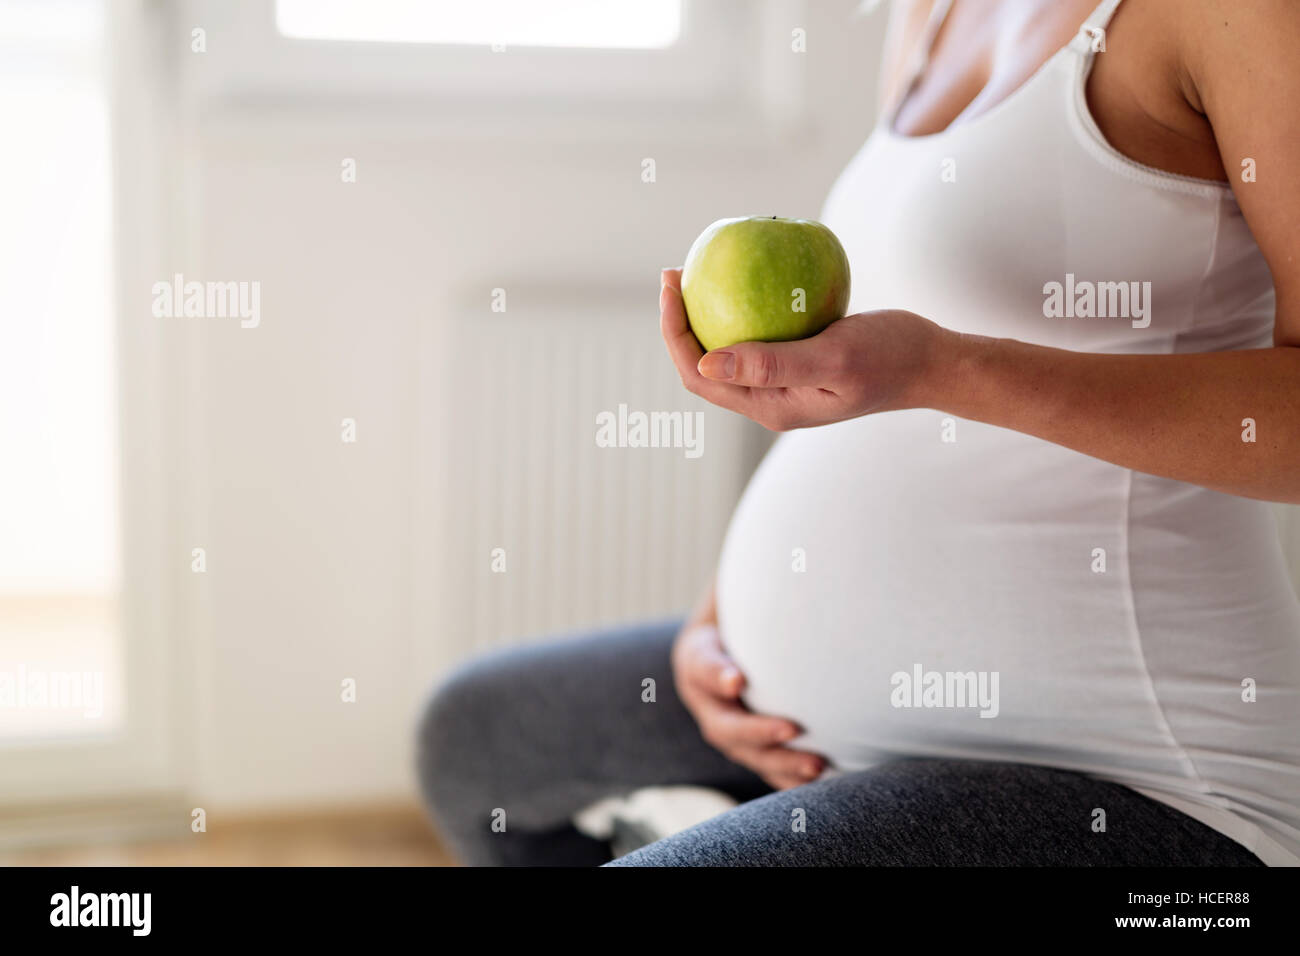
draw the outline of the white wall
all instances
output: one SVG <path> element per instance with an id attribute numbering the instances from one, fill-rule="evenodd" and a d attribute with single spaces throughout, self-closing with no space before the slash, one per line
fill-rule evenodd
<path id="1" fill-rule="evenodd" d="M 176 264 L 194 278 L 262 280 L 262 325 L 249 331 L 232 322 L 207 321 L 183 350 L 186 403 L 178 427 L 190 437 L 175 546 L 207 548 L 208 572 L 180 580 L 190 590 L 182 625 L 195 644 L 197 727 L 191 761 L 197 797 L 210 809 L 384 798 L 409 792 L 414 711 L 440 662 L 459 657 L 484 636 L 461 632 L 457 607 L 444 607 L 448 630 L 417 630 L 422 585 L 413 558 L 424 538 L 445 533 L 443 522 L 417 521 L 418 398 L 431 370 L 420 348 L 422 326 L 455 321 L 499 285 L 524 298 L 537 288 L 594 298 L 640 296 L 646 324 L 656 323 L 659 268 L 680 263 L 697 231 L 720 216 L 756 213 L 814 217 L 837 171 L 865 136 L 873 116 L 876 55 L 883 17 L 855 18 L 849 1 L 769 5 L 772 49 L 808 59 L 793 123 L 768 132 L 667 122 L 653 111 L 624 115 L 607 128 L 571 108 L 526 121 L 494 122 L 489 110 L 462 131 L 418 109 L 379 110 L 332 100 L 300 107 L 273 101 L 211 101 L 186 74 L 211 67 L 180 54 L 181 120 L 192 168 L 184 226 L 190 246 Z M 684 609 L 705 577 L 723 524 L 707 526 L 689 557 L 698 570 L 663 611 Z M 789 53 L 789 19 L 808 30 L 808 54 Z M 758 452 L 753 441 L 717 466 L 743 471 Z M 358 704 L 339 705 L 339 681 L 345 676 L 358 679 Z M 478 556 L 482 541 L 449 539 L 444 548 Z M 358 160 L 358 183 L 340 182 L 343 157 Z M 344 416 L 359 423 L 355 446 L 339 441 Z M 641 159 L 657 162 L 657 182 L 641 182 Z M 208 57 L 222 55 L 221 36 L 210 34 Z M 464 355 L 490 375 L 491 356 Z"/>

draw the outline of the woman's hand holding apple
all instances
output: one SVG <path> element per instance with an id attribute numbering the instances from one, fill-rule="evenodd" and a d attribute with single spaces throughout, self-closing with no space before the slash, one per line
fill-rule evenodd
<path id="1" fill-rule="evenodd" d="M 957 335 L 920 316 L 905 311 L 885 310 L 845 316 L 810 338 L 787 342 L 743 342 L 705 353 L 690 328 L 681 294 L 681 269 L 665 269 L 662 274 L 661 331 L 685 388 L 711 402 L 739 413 L 776 432 L 833 423 L 880 411 L 926 406 L 922 393 Z"/>

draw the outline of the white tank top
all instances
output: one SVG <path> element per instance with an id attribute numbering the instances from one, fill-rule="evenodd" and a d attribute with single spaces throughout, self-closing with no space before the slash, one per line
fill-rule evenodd
<path id="1" fill-rule="evenodd" d="M 878 415 L 782 435 L 758 470 L 734 515 L 719 564 L 718 607 L 722 636 L 749 680 L 748 703 L 757 711 L 792 717 L 807 729 L 802 745 L 827 755 L 840 770 L 862 769 L 895 756 L 944 756 L 1043 764 L 1114 780 L 1174 806 L 1243 844 L 1270 864 L 1300 864 L 1300 616 L 1269 505 L 1122 468 L 1029 436 L 924 409 Z M 1106 143 L 1089 113 L 1084 93 L 1098 28 L 1105 27 L 1119 0 L 1106 0 L 1075 37 L 1016 92 L 991 110 L 934 135 L 902 138 L 884 119 L 837 181 L 821 217 L 841 238 L 852 264 L 853 312 L 886 307 L 913 310 L 953 329 L 1090 352 L 1162 354 L 1268 347 L 1275 306 L 1270 274 L 1228 185 L 1165 173 L 1129 160 Z M 984 717 L 957 693 L 997 674 L 997 716 Z M 1119 286 L 1102 286 L 1089 309 L 1089 284 L 1136 282 L 1126 311 Z M 1060 313 L 1047 307 L 1051 282 L 1061 284 Z"/>

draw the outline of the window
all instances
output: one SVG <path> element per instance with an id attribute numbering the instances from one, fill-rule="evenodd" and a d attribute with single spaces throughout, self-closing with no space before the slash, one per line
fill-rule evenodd
<path id="1" fill-rule="evenodd" d="M 642 143 L 647 136 L 694 135 L 712 142 L 733 140 L 738 131 L 754 131 L 802 96 L 805 57 L 791 56 L 787 31 L 764 33 L 765 24 L 784 23 L 769 4 L 743 0 L 180 0 L 164 7 L 179 37 L 203 30 L 203 53 L 187 52 L 177 58 L 186 93 L 213 122 L 278 121 L 279 116 L 311 117 L 310 122 L 357 121 L 443 139 L 514 138 L 601 136 L 603 140 Z"/>
<path id="2" fill-rule="evenodd" d="M 276 18 L 279 31 L 292 38 L 320 40 L 586 48 L 661 48 L 673 45 L 681 31 L 681 0 L 472 0 L 368 0 L 363 4 L 350 0 L 276 0 Z"/>
<path id="3" fill-rule="evenodd" d="M 0 379 L 0 434 L 5 442 L 0 477 L 0 741 L 109 733 L 121 724 L 123 671 L 119 629 L 120 545 L 117 469 L 117 386 L 114 347 L 109 116 L 102 50 L 103 12 L 100 0 L 10 0 L 0 5 L 0 127 L 7 131 L 0 159 Z"/>

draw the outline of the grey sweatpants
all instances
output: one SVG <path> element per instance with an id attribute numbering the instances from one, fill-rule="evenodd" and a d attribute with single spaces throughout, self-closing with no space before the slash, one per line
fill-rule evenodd
<path id="1" fill-rule="evenodd" d="M 476 865 L 594 865 L 609 861 L 608 846 L 575 830 L 570 818 L 593 802 L 650 786 L 685 784 L 716 788 L 743 802 L 733 810 L 620 858 L 615 865 L 1263 865 L 1247 849 L 1195 820 L 1127 788 L 1067 771 L 1033 766 L 957 760 L 905 759 L 777 792 L 706 744 L 675 691 L 668 654 L 680 622 L 673 620 L 493 653 L 457 669 L 431 696 L 419 729 L 419 774 L 428 806 L 440 832 L 464 862 Z M 1105 810 L 1105 832 L 1094 832 L 1094 810 Z M 654 702 L 643 700 L 646 678 L 654 680 Z"/>

